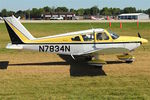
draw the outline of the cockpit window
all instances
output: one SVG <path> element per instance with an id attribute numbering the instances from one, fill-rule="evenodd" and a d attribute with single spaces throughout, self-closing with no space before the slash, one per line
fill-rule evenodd
<path id="1" fill-rule="evenodd" d="M 109 38 L 106 33 L 97 33 L 97 40 L 109 40 Z"/>
<path id="2" fill-rule="evenodd" d="M 75 36 L 77 37 L 72 38 L 72 41 L 81 41 L 79 36 Z"/>
<path id="3" fill-rule="evenodd" d="M 120 36 L 115 33 L 111 31 L 109 31 L 110 35 L 111 35 L 112 39 L 115 39 L 120 38 L 118 37 Z"/>
<path id="4" fill-rule="evenodd" d="M 94 35 L 92 34 L 85 34 L 87 35 L 82 35 L 84 41 L 90 41 L 94 40 Z"/>

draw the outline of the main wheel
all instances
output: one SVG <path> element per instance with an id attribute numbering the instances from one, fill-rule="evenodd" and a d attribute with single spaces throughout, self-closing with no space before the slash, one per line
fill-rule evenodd
<path id="1" fill-rule="evenodd" d="M 124 61 L 127 63 L 133 63 L 134 59 L 129 59 Z"/>
<path id="2" fill-rule="evenodd" d="M 126 61 L 126 63 L 130 63 L 129 64 L 134 62 L 132 61 Z"/>

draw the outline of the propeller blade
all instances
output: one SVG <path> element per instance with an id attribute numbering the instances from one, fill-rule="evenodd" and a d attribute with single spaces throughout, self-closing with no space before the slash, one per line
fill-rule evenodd
<path id="1" fill-rule="evenodd" d="M 145 48 L 141 42 L 141 45 L 145 52 Z M 142 38 L 139 32 L 138 33 L 138 37 L 141 38 Z"/>
<path id="2" fill-rule="evenodd" d="M 141 38 L 141 36 L 139 32 L 138 33 L 138 37 Z"/>

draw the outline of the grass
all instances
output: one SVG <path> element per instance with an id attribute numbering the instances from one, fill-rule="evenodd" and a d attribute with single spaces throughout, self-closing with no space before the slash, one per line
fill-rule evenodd
<path id="1" fill-rule="evenodd" d="M 73 99 L 90 100 L 92 99 L 97 100 L 149 100 L 150 98 L 150 50 L 150 43 L 143 46 L 147 49 L 145 50 L 140 47 L 136 51 L 132 53 L 136 58 L 136 61 L 132 64 L 124 64 L 126 63 L 118 64 L 109 64 L 104 66 L 103 69 L 108 76 L 86 76 L 76 77 L 70 76 L 70 71 L 71 66 L 66 64 L 56 64 L 64 61 L 54 54 L 41 53 L 30 51 L 23 51 L 9 50 L 5 49 L 6 44 L 9 43 L 9 38 L 4 24 L 0 24 L 0 61 L 9 61 L 10 65 L 7 70 L 0 70 L 0 99 L 5 100 L 13 99 L 24 100 L 30 99 L 31 100 L 51 100 L 49 99 L 56 100 L 64 100 L 68 99 L 75 100 Z M 91 29 L 89 23 L 56 23 L 58 24 L 52 23 L 41 23 L 37 24 L 24 23 L 25 27 L 36 37 L 51 35 L 68 32 L 81 30 L 86 29 Z M 150 35 L 149 37 L 150 29 L 150 23 L 141 23 L 138 30 L 135 23 L 123 23 L 123 29 L 119 29 L 119 23 L 112 23 L 111 30 L 121 35 L 137 36 L 137 33 L 140 32 L 143 38 L 150 40 Z M 103 28 L 110 29 L 106 23 L 92 23 L 93 28 Z M 102 55 L 101 57 L 106 60 L 117 60 L 114 55 Z M 43 63 L 43 65 L 39 65 L 35 63 Z M 88 67 L 87 65 L 83 67 Z"/>

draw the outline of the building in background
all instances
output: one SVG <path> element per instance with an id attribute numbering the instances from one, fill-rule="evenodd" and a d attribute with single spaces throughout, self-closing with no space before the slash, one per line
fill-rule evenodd
<path id="1" fill-rule="evenodd" d="M 127 14 L 120 14 L 118 17 L 119 20 L 148 20 L 149 19 L 149 15 L 148 14 L 140 13 L 129 13 Z"/>
<path id="2" fill-rule="evenodd" d="M 77 18 L 75 14 L 71 12 L 52 12 L 54 13 L 49 13 L 43 14 L 41 15 L 42 19 L 49 20 L 52 18 L 59 18 L 63 17 L 63 20 L 77 20 Z"/>

